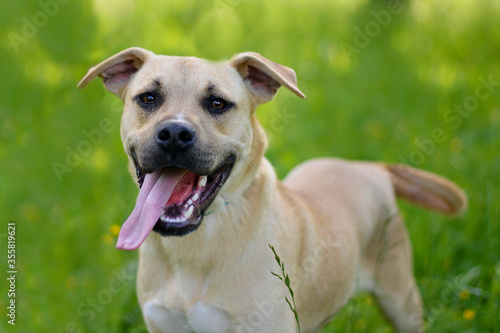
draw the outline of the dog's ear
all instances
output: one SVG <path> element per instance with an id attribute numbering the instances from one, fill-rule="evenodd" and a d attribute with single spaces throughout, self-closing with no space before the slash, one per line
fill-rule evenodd
<path id="1" fill-rule="evenodd" d="M 229 62 L 239 72 L 248 88 L 252 94 L 256 99 L 256 103 L 261 104 L 267 102 L 273 99 L 278 89 L 283 85 L 301 98 L 305 98 L 305 95 L 298 89 L 296 75 L 292 69 L 273 62 L 269 60 L 257 53 L 251 52 L 246 52 L 235 55 Z"/>
<path id="2" fill-rule="evenodd" d="M 104 84 L 107 90 L 122 98 L 123 96 L 123 91 L 133 74 L 135 74 L 150 57 L 154 56 L 154 53 L 141 48 L 134 47 L 125 50 L 111 57 L 90 69 L 82 80 L 78 83 L 77 87 L 80 89 L 84 88 L 89 82 L 98 76 L 102 78 Z"/>

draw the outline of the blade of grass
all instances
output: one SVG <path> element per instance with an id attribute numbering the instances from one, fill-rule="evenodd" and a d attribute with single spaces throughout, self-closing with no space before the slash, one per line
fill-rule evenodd
<path id="1" fill-rule="evenodd" d="M 275 276 L 285 283 L 289 291 L 291 296 L 292 301 L 291 303 L 287 297 L 285 297 L 285 299 L 289 306 L 290 310 L 294 313 L 294 317 L 296 321 L 298 329 L 298 333 L 301 333 L 299 320 L 295 302 L 293 289 L 292 289 L 290 281 L 288 274 L 286 274 L 284 262 L 282 262 L 274 247 L 270 244 L 268 244 L 274 255 L 276 261 L 280 267 L 282 276 L 271 271 L 271 274 Z M 293 307 L 292 305 L 293 302 Z"/>

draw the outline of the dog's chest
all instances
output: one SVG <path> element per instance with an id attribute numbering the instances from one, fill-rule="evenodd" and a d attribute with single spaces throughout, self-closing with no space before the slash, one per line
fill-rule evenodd
<path id="1" fill-rule="evenodd" d="M 139 294 L 142 309 L 149 331 L 154 332 L 199 333 L 222 333 L 231 331 L 232 324 L 228 313 L 215 305 L 216 300 L 206 295 L 206 291 L 210 288 L 210 280 L 203 274 L 195 274 L 190 271 L 178 269 L 166 274 L 139 274 L 138 288 L 142 291 Z M 140 270 L 140 273 L 146 272 Z"/>

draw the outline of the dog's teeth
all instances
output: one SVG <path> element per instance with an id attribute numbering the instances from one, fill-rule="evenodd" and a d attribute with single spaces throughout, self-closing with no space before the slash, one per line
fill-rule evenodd
<path id="1" fill-rule="evenodd" d="M 203 176 L 201 177 L 200 178 L 198 184 L 199 187 L 205 187 L 207 182 L 207 176 Z"/>
<path id="2" fill-rule="evenodd" d="M 187 219 L 185 220 L 189 219 L 192 215 L 194 208 L 195 207 L 191 205 L 188 210 L 184 213 L 184 219 Z"/>
<path id="3" fill-rule="evenodd" d="M 192 198 L 192 201 L 197 201 L 199 199 L 199 195 L 200 194 L 196 193 L 195 194 Z M 190 200 L 187 202 L 191 201 L 191 198 Z"/>
<path id="4" fill-rule="evenodd" d="M 192 199 L 190 199 L 187 201 L 187 204 L 185 206 L 187 209 L 188 205 L 192 205 L 193 201 Z M 194 197 L 192 198 L 194 199 Z"/>
<path id="5" fill-rule="evenodd" d="M 164 221 L 170 223 L 182 223 L 187 221 L 187 218 L 183 217 L 171 218 L 173 217 L 167 217 L 166 221 L 162 219 Z"/>

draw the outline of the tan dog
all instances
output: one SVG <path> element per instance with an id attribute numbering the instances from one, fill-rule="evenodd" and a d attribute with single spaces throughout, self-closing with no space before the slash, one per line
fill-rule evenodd
<path id="1" fill-rule="evenodd" d="M 412 253 L 406 230 L 398 214 L 395 193 L 418 204 L 452 215 L 458 214 L 466 206 L 466 197 L 456 185 L 436 175 L 404 166 L 354 162 L 335 159 L 316 159 L 300 165 L 282 182 L 278 180 L 272 166 L 263 156 L 266 146 L 266 136 L 255 116 L 256 106 L 271 100 L 282 85 L 301 97 L 294 71 L 254 53 L 240 53 L 227 62 L 213 63 L 198 58 L 161 56 L 140 48 L 130 48 L 92 68 L 79 84 L 80 89 L 100 75 L 107 89 L 124 100 L 121 132 L 124 147 L 141 188 L 134 211 L 122 227 L 117 247 L 130 250 L 140 247 L 140 261 L 137 286 L 140 305 L 150 332 L 199 333 L 246 332 L 297 332 L 295 317 L 285 300 L 290 294 L 284 283 L 270 273 L 281 271 L 268 245 L 275 247 L 291 280 L 302 332 L 316 332 L 327 323 L 356 291 L 371 291 L 386 315 L 398 331 L 417 332 L 422 330 L 422 304 L 412 271 Z"/>

